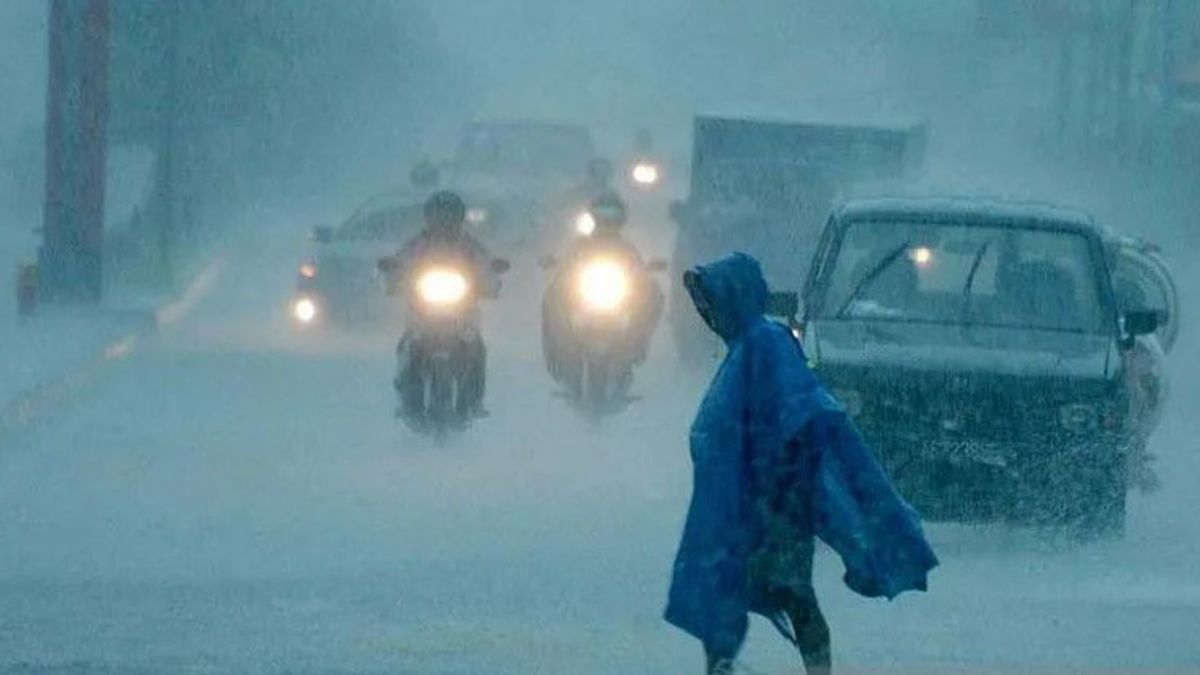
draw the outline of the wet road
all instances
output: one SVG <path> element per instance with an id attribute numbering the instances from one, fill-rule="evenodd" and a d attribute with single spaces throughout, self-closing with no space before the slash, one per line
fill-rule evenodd
<path id="1" fill-rule="evenodd" d="M 676 539 L 691 487 L 684 432 L 704 378 L 675 372 L 664 340 L 637 387 L 645 399 L 600 429 L 578 420 L 550 393 L 536 337 L 538 273 L 520 265 L 487 320 L 492 359 L 490 417 L 443 449 L 414 437 L 391 419 L 391 335 L 384 329 L 361 335 L 296 335 L 282 312 L 287 274 L 264 274 L 260 249 L 231 253 L 209 292 L 161 334 L 145 341 L 55 413 L 0 446 L 0 673 L 699 673 L 698 647 L 659 619 Z M 1200 466 L 1194 447 L 1200 423 L 1186 413 L 1197 387 L 1176 381 L 1172 407 L 1158 440 L 1166 485 L 1160 494 L 1133 500 L 1127 539 L 1082 547 L 1004 528 L 933 526 L 931 532 L 943 561 L 927 595 L 908 595 L 891 604 L 857 599 L 840 585 L 838 562 L 825 551 L 818 562 L 818 591 L 828 608 L 838 664 L 898 671 L 1116 668 L 1200 673 L 1200 500 L 1191 488 Z M 762 622 L 756 623 L 744 662 L 753 673 L 795 672 L 796 663 Z"/>

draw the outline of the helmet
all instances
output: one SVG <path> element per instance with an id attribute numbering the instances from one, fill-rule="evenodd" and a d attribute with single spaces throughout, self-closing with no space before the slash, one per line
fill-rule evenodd
<path id="1" fill-rule="evenodd" d="M 607 231 L 612 232 L 618 231 L 626 222 L 627 212 L 625 204 L 617 194 L 612 192 L 606 192 L 594 198 L 589 207 L 589 212 L 595 221 L 597 232 Z"/>
<path id="2" fill-rule="evenodd" d="M 431 190 L 435 188 L 440 181 L 440 168 L 433 162 L 427 159 L 419 162 L 412 167 L 409 177 L 412 185 L 416 188 L 423 190 Z"/>
<path id="3" fill-rule="evenodd" d="M 461 230 L 466 214 L 466 207 L 461 197 L 451 191 L 439 191 L 431 196 L 426 202 L 424 208 L 424 215 L 427 226 L 431 229 L 451 233 L 456 233 Z"/>
<path id="4" fill-rule="evenodd" d="M 606 158 L 599 157 L 589 160 L 587 166 L 587 177 L 590 182 L 600 185 L 607 185 L 611 180 L 614 171 L 612 162 Z"/>

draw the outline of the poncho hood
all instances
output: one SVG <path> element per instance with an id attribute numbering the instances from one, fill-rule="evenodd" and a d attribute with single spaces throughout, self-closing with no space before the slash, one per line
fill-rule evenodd
<path id="1" fill-rule="evenodd" d="M 711 264 L 694 268 L 692 272 L 699 279 L 703 295 L 711 315 L 710 327 L 728 343 L 741 337 L 758 320 L 762 318 L 767 306 L 769 292 L 758 260 L 741 253 L 736 253 Z"/>

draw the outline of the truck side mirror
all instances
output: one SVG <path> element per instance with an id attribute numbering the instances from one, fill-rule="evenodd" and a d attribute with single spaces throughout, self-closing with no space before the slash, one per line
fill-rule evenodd
<path id="1" fill-rule="evenodd" d="M 1134 337 L 1152 334 L 1158 330 L 1160 323 L 1160 317 L 1159 312 L 1152 310 L 1138 310 L 1125 313 L 1123 323 L 1126 334 L 1130 337 Z"/>

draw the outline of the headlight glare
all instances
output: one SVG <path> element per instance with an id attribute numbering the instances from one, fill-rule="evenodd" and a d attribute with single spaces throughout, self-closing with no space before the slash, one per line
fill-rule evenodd
<path id="1" fill-rule="evenodd" d="M 588 309 L 599 312 L 612 312 L 620 309 L 629 292 L 629 280 L 626 270 L 618 263 L 606 260 L 587 263 L 583 268 L 579 277 L 579 292 Z"/>
<path id="2" fill-rule="evenodd" d="M 434 269 L 421 274 L 418 281 L 417 288 L 420 299 L 427 304 L 436 307 L 444 307 L 456 305 L 464 300 L 469 290 L 469 285 L 464 275 L 454 269 Z"/>
<path id="3" fill-rule="evenodd" d="M 660 178 L 660 173 L 659 169 L 655 164 L 648 162 L 640 162 L 635 164 L 631 171 L 631 176 L 635 184 L 642 186 L 651 186 L 657 184 Z"/>
<path id="4" fill-rule="evenodd" d="M 596 226 L 596 222 L 594 217 L 589 211 L 584 211 L 577 216 L 575 222 L 575 228 L 577 233 L 583 236 L 590 236 L 594 233 Z"/>
<path id="5" fill-rule="evenodd" d="M 467 209 L 465 219 L 473 225 L 481 225 L 487 222 L 489 215 L 487 209 L 480 207 L 472 207 Z"/>
<path id="6" fill-rule="evenodd" d="M 318 314 L 318 305 L 311 297 L 303 296 L 294 301 L 292 305 L 292 313 L 294 318 L 302 324 L 308 324 L 313 322 L 316 318 Z"/>

